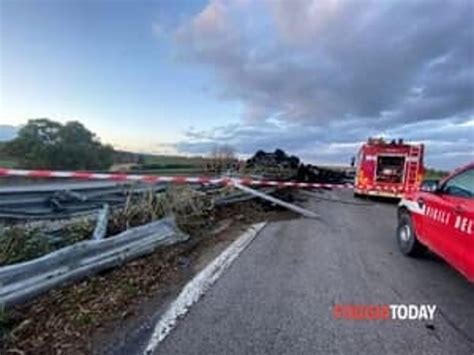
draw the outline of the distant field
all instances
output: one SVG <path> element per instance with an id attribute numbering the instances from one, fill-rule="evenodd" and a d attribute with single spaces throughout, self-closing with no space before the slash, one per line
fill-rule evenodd
<path id="1" fill-rule="evenodd" d="M 427 179 L 441 179 L 447 176 L 450 173 L 447 171 L 440 170 L 428 168 L 425 170 L 425 174 L 424 178 Z"/>
<path id="2" fill-rule="evenodd" d="M 136 170 L 129 172 L 132 174 L 141 174 L 152 175 L 173 176 L 187 176 L 206 175 L 211 173 L 207 173 L 204 169 L 155 169 L 153 170 Z"/>
<path id="3" fill-rule="evenodd" d="M 145 156 L 145 164 L 149 164 L 172 165 L 183 165 L 190 166 L 188 165 L 196 166 L 200 166 L 205 165 L 208 159 L 203 157 L 193 157 L 175 156 L 159 155 L 154 156 Z"/>
<path id="4" fill-rule="evenodd" d="M 116 164 L 110 169 L 113 171 L 128 171 L 138 173 L 158 174 L 165 175 L 191 175 L 204 173 L 207 159 L 200 157 L 163 156 L 146 156 L 143 168 L 133 169 L 132 168 L 135 164 Z M 14 168 L 19 167 L 18 162 L 11 158 L 0 155 L 0 167 L 7 168 Z"/>
<path id="5" fill-rule="evenodd" d="M 142 161 L 143 164 L 136 163 L 116 164 L 110 169 L 113 171 L 121 171 L 130 173 L 164 175 L 201 175 L 206 173 L 206 166 L 208 159 L 201 157 L 188 157 L 178 156 L 156 155 L 157 156 L 146 155 Z"/>
<path id="6" fill-rule="evenodd" d="M 18 163 L 16 161 L 7 159 L 0 158 L 0 167 L 7 168 L 13 168 L 17 167 Z"/>

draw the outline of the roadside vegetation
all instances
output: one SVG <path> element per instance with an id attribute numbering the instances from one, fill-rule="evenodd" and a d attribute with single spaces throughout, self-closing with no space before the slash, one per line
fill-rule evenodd
<path id="1" fill-rule="evenodd" d="M 431 179 L 435 180 L 439 180 L 449 175 L 449 173 L 448 171 L 440 170 L 435 169 L 427 168 L 425 172 L 425 177 L 423 177 L 427 180 L 431 180 Z"/>
<path id="2" fill-rule="evenodd" d="M 74 121 L 63 124 L 49 119 L 33 119 L 20 129 L 15 139 L 5 142 L 0 142 L 0 167 L 9 168 L 72 170 L 110 171 L 144 173 L 166 175 L 197 175 L 206 174 L 209 170 L 210 163 L 213 159 L 209 157 L 194 157 L 146 154 L 115 150 L 109 145 L 101 143 L 98 137 L 79 122 Z"/>
<path id="3" fill-rule="evenodd" d="M 170 156 L 162 155 L 140 154 L 135 154 L 127 152 L 123 152 L 117 151 L 114 158 L 114 163 L 110 170 L 115 171 L 138 173 L 145 173 L 167 175 L 186 175 L 197 174 L 199 175 L 205 173 L 206 168 L 207 158 L 201 157 Z"/>
<path id="4" fill-rule="evenodd" d="M 149 223 L 158 219 L 171 215 L 175 217 L 177 225 L 185 232 L 190 233 L 197 228 L 204 227 L 212 221 L 213 207 L 212 198 L 208 195 L 193 190 L 184 186 L 171 186 L 163 193 L 157 193 L 149 192 L 134 198 L 130 195 L 124 207 L 112 211 L 108 219 L 106 237 L 112 237 L 130 228 Z M 38 228 L 32 228 L 27 225 L 21 225 L 3 228 L 0 232 L 0 266 L 21 262 L 37 258 L 53 251 L 91 238 L 95 227 L 95 219 L 90 216 L 76 220 L 59 230 L 46 230 Z"/>
<path id="5" fill-rule="evenodd" d="M 13 168 L 17 167 L 18 163 L 18 161 L 7 152 L 6 147 L 6 143 L 4 142 L 0 142 L 0 167 L 9 168 Z"/>
<path id="6" fill-rule="evenodd" d="M 158 249 L 153 253 L 127 263 L 121 267 L 92 276 L 75 284 L 55 289 L 31 301 L 4 311 L 0 307 L 0 354 L 77 354 L 106 353 L 101 347 L 104 339 L 118 339 L 135 329 L 137 319 L 149 316 L 150 305 L 155 309 L 159 308 L 171 293 L 176 291 L 176 286 L 189 279 L 199 267 L 217 252 L 222 250 L 252 224 L 266 220 L 296 217 L 291 212 L 284 212 L 268 203 L 256 200 L 216 207 L 209 197 L 181 186 L 172 188 L 155 200 L 146 195 L 137 202 L 132 202 L 122 210 L 112 216 L 109 221 L 110 232 L 115 233 L 121 229 L 145 222 L 162 214 L 173 214 L 179 227 L 191 236 L 186 242 Z M 280 198 L 286 198 L 287 191 L 282 189 Z"/>
<path id="7" fill-rule="evenodd" d="M 80 123 L 76 121 L 68 122 L 63 124 L 47 119 L 35 119 L 30 121 L 20 129 L 16 138 L 6 143 L 3 148 L 5 153 L 16 160 L 22 167 L 29 168 L 56 169 L 84 170 L 107 169 L 113 164 L 113 150 L 112 146 L 102 144 L 94 133 L 90 131 Z"/>
<path id="8" fill-rule="evenodd" d="M 80 220 L 64 228 L 60 231 L 60 235 L 57 233 L 50 233 L 37 228 L 29 228 L 22 226 L 18 226 L 7 228 L 0 232 L 0 266 L 17 263 L 37 258 L 56 250 L 89 238 L 91 237 L 94 225 L 90 219 Z"/>
<path id="9" fill-rule="evenodd" d="M 230 170 L 234 171 L 238 169 L 239 165 L 239 161 L 235 155 L 235 149 L 229 145 L 224 144 L 222 145 L 216 145 L 211 151 L 208 156 L 197 156 L 193 157 L 165 155 L 138 154 L 132 155 L 124 152 L 118 160 L 126 163 L 116 163 L 111 169 L 115 171 L 125 171 L 165 175 L 195 175 L 220 174 Z"/>

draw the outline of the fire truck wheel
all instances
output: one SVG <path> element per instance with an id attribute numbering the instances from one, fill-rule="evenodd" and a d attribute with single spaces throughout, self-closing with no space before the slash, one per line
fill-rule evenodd
<path id="1" fill-rule="evenodd" d="M 397 240 L 400 251 L 405 255 L 413 257 L 420 256 L 426 251 L 426 247 L 419 242 L 416 236 L 410 216 L 408 212 L 401 212 L 399 217 L 399 221 L 397 231 Z"/>

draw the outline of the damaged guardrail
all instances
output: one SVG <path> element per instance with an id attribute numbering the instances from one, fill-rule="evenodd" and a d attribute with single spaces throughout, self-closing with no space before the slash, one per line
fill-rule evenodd
<path id="1" fill-rule="evenodd" d="M 226 196 L 224 196 L 218 197 L 214 199 L 214 204 L 217 206 L 221 206 L 226 205 L 243 202 L 258 198 L 258 196 L 253 195 L 246 192 L 238 191 L 240 192 L 233 193 Z M 278 189 L 274 188 L 263 188 L 259 190 L 264 193 L 269 194 L 273 193 Z"/>
<path id="2" fill-rule="evenodd" d="M 237 180 L 233 181 L 233 186 L 243 191 L 255 196 L 271 202 L 275 204 L 283 207 L 300 214 L 308 218 L 319 218 L 320 216 L 314 212 L 310 211 L 298 206 L 281 200 L 264 193 L 250 188 L 242 185 Z"/>
<path id="3" fill-rule="evenodd" d="M 74 281 L 96 273 L 122 264 L 132 259 L 151 253 L 158 247 L 174 244 L 188 239 L 189 237 L 178 229 L 173 218 L 166 218 L 141 226 L 132 228 L 117 235 L 106 239 L 83 241 L 56 251 L 34 260 L 0 268 L 0 306 L 9 307 L 32 298 L 57 286 Z"/>
<path id="4" fill-rule="evenodd" d="M 46 186 L 9 186 L 0 188 L 0 219 L 13 220 L 34 220 L 71 217 L 90 214 L 103 207 L 104 204 L 108 204 L 112 208 L 123 206 L 126 201 L 128 196 L 136 196 L 145 194 L 151 192 L 158 193 L 166 190 L 166 184 L 151 185 L 137 184 L 114 184 L 101 182 L 99 185 L 85 185 L 80 183 L 58 184 L 50 184 Z"/>

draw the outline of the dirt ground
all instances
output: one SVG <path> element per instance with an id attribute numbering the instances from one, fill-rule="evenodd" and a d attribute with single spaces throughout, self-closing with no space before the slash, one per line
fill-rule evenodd
<path id="1" fill-rule="evenodd" d="M 74 285 L 54 290 L 27 304 L 0 313 L 0 326 L 1 354 L 100 354 L 112 352 L 112 345 L 122 342 L 154 313 L 176 295 L 185 283 L 253 223 L 276 219 L 299 218 L 292 213 L 272 207 L 265 203 L 254 200 L 243 203 L 219 207 L 215 214 L 215 221 L 212 227 L 193 231 L 190 238 L 187 242 L 157 250 L 152 254 L 133 261 L 122 267 L 94 276 Z"/>

